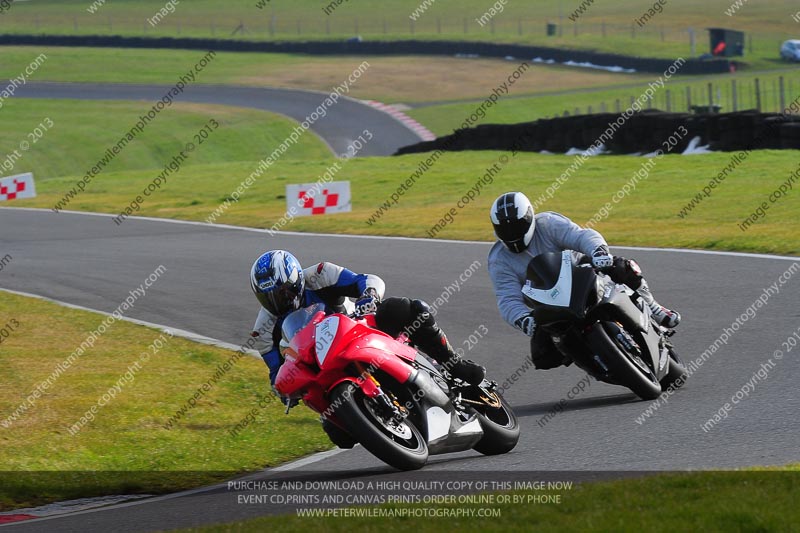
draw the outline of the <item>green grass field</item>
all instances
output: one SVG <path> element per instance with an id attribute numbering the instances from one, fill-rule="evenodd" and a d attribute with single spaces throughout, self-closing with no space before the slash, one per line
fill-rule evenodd
<path id="1" fill-rule="evenodd" d="M 442 57 L 430 57 L 423 61 L 410 56 L 316 57 L 303 55 L 219 52 L 213 61 L 198 75 L 195 83 L 279 87 L 327 91 L 340 84 L 365 60 L 370 66 L 352 87 L 349 95 L 358 98 L 410 103 L 484 98 L 494 87 L 511 74 L 518 63 L 499 59 L 477 59 Z M 55 47 L 7 46 L 1 48 L 0 77 L 16 78 L 40 53 L 47 58 L 39 69 L 29 77 L 33 81 L 132 83 L 154 83 L 171 85 L 203 56 L 204 52 L 176 50 L 119 49 Z M 601 87 L 649 82 L 652 76 L 644 74 L 616 74 L 594 70 L 534 65 L 514 85 L 514 94 L 534 94 L 573 89 L 593 90 Z"/>
<path id="2" fill-rule="evenodd" d="M 0 477 L 0 510 L 99 494 L 168 492 L 213 482 L 331 447 L 310 410 L 300 408 L 287 417 L 276 403 L 258 411 L 253 424 L 234 437 L 230 432 L 269 391 L 264 363 L 245 356 L 170 430 L 163 426 L 232 353 L 171 338 L 122 391 L 74 436 L 68 430 L 162 333 L 119 322 L 18 420 L 0 429 L 1 470 L 16 473 Z M 662 529 L 668 515 L 673 530 L 789 531 L 798 521 L 796 476 L 748 473 L 692 474 L 580 486 L 557 507 L 503 507 L 503 521 L 334 521 L 287 517 L 258 520 L 233 530 L 400 529 L 527 530 L 605 530 Z M 665 158 L 597 227 L 613 245 L 671 246 L 800 255 L 800 207 L 794 189 L 746 233 L 736 226 L 797 168 L 796 151 L 756 152 L 684 220 L 676 214 L 730 160 L 728 154 Z M 147 201 L 138 215 L 204 221 L 291 131 L 295 123 L 272 113 L 196 104 L 175 104 L 159 116 L 68 208 L 117 214 L 148 184 L 170 158 L 212 119 L 221 125 L 165 187 Z M 145 21 L 164 5 L 163 0 L 113 1 L 88 14 L 89 0 L 18 2 L 0 16 L 0 32 L 208 36 L 255 39 L 343 38 L 357 32 L 372 38 L 410 37 L 408 15 L 420 1 L 352 0 L 327 18 L 320 10 L 329 2 L 302 0 L 259 11 L 253 0 L 229 2 L 222 15 L 219 2 L 188 0 L 153 30 Z M 545 20 L 558 20 L 558 1 L 512 2 L 496 20 L 494 35 L 470 21 L 490 7 L 487 0 L 439 0 L 415 27 L 415 37 L 475 39 L 568 46 L 669 57 L 689 53 L 684 27 L 732 24 L 755 33 L 751 68 L 782 67 L 774 58 L 778 42 L 796 30 L 788 14 L 798 8 L 789 2 L 749 3 L 735 19 L 722 14 L 731 1 L 694 2 L 671 0 L 666 11 L 633 41 L 628 33 L 632 17 L 643 5 L 632 0 L 597 3 L 581 19 L 575 37 L 569 24 L 562 37 L 547 39 L 540 33 Z M 284 230 L 424 237 L 503 154 L 494 151 L 445 154 L 378 222 L 366 222 L 427 155 L 392 158 L 360 158 L 344 162 L 336 178 L 352 181 L 353 213 L 295 219 Z M 1 108 L 0 153 L 9 154 L 46 118 L 54 124 L 5 174 L 34 171 L 39 197 L 12 206 L 51 208 L 152 105 L 145 102 L 48 101 L 12 98 Z M 101 316 L 0 292 L 0 320 L 17 324 L 9 338 L 3 339 L 4 385 L 0 390 L 0 413 L 12 413 L 41 381 L 102 322 Z M 202 55 L 197 52 L 4 47 L 0 56 L 0 76 L 14 77 L 43 49 L 50 59 L 31 78 L 40 81 L 96 81 L 170 84 Z M 353 96 L 408 102 L 481 98 L 512 64 L 499 60 L 377 58 L 375 70 L 358 83 Z M 611 89 L 617 85 L 647 81 L 642 77 L 537 67 L 514 94 L 527 97 L 505 100 L 487 115 L 490 122 L 519 122 L 637 94 L 636 88 Z M 316 59 L 304 56 L 220 53 L 198 82 L 326 89 L 342 80 L 358 62 L 353 58 Z M 321 140 L 308 133 L 219 219 L 219 223 L 269 228 L 285 214 L 285 184 L 315 181 L 335 161 Z M 519 154 L 436 236 L 440 238 L 492 240 L 487 208 L 498 193 L 514 189 L 540 195 L 574 160 L 563 155 Z M 586 223 L 644 163 L 644 158 L 615 156 L 590 159 L 544 206 Z M 475 102 L 417 108 L 410 113 L 439 133 L 447 133 L 475 108 Z M 561 0 L 564 16 L 580 3 Z M 565 95 L 540 94 L 568 88 L 577 92 Z M 608 37 L 599 36 L 599 24 L 607 22 Z M 705 50 L 704 32 L 699 33 L 698 50 Z M 275 34 L 270 36 L 270 16 L 274 14 Z M 242 22 L 245 32 L 230 34 Z"/>
<path id="3" fill-rule="evenodd" d="M 472 517 L 418 517 L 372 518 L 364 517 L 332 518 L 302 517 L 290 515 L 267 517 L 224 525 L 182 530 L 203 533 L 280 531 L 287 532 L 323 531 L 330 532 L 437 532 L 441 531 L 494 532 L 540 531 L 545 533 L 585 531 L 624 532 L 671 532 L 675 531 L 732 532 L 785 532 L 794 531 L 800 518 L 800 508 L 796 505 L 800 492 L 800 485 L 797 472 L 736 471 L 661 475 L 618 481 L 580 484 L 571 490 L 502 493 L 507 496 L 521 498 L 525 503 L 430 505 L 424 508 L 441 510 L 498 509 L 501 517 L 484 518 Z M 560 495 L 560 503 L 527 503 L 528 496 Z M 397 511 L 408 507 L 387 504 L 384 509 Z"/>
<path id="4" fill-rule="evenodd" d="M 8 418 L 26 399 L 104 320 L 103 315 L 68 309 L 55 304 L 0 292 L 0 321 L 12 324 L 12 333 L 2 341 L 3 385 L 0 389 L 0 442 L 3 452 L 0 458 L 0 510 L 52 501 L 105 494 L 169 492 L 210 483 L 331 447 L 311 410 L 299 408 L 286 417 L 270 391 L 267 370 L 262 360 L 246 355 L 234 360 L 230 370 L 196 401 L 196 406 L 166 430 L 169 419 L 217 372 L 217 366 L 231 360 L 232 352 L 170 337 L 157 330 L 115 321 L 100 339 L 82 355 L 14 421 Z M 107 405 L 98 407 L 94 419 L 73 435 L 69 430 L 115 383 L 123 386 Z M 264 397 L 270 402 L 257 409 L 254 422 L 235 434 L 230 433 Z M 134 379 L 118 381 L 130 370 Z M 151 355 L 148 361 L 141 360 L 142 352 Z M 161 279 L 168 279 L 170 272 L 165 271 Z"/>
<path id="5" fill-rule="evenodd" d="M 684 220 L 676 215 L 731 158 L 723 153 L 687 157 L 671 155 L 659 160 L 648 176 L 596 226 L 612 244 L 680 247 L 796 254 L 800 252 L 800 204 L 788 196 L 773 207 L 762 221 L 744 233 L 736 226 L 798 166 L 793 151 L 766 151 L 755 153 Z M 212 116 L 223 125 L 161 191 L 147 200 L 137 215 L 204 221 L 257 166 L 257 160 L 290 131 L 290 122 L 268 114 L 211 107 L 176 109 L 157 120 L 138 142 L 125 150 L 115 166 L 99 175 L 67 208 L 119 214 L 153 178 L 163 162 Z M 353 182 L 353 212 L 325 217 L 299 217 L 281 229 L 289 230 L 424 237 L 502 154 L 495 152 L 466 152 L 445 154 L 406 195 L 379 220 L 371 225 L 366 221 L 428 155 L 381 158 L 358 158 L 343 162 L 336 178 Z M 34 170 L 39 197 L 15 202 L 16 206 L 52 208 L 120 133 L 107 129 L 104 114 L 112 110 L 121 118 L 115 122 L 126 126 L 140 110 L 132 103 L 48 102 L 17 99 L 4 113 L 16 120 L 23 132 L 48 115 L 56 123 L 51 132 L 18 165 L 18 171 Z M 303 146 L 294 146 L 215 222 L 269 228 L 285 215 L 285 185 L 316 182 L 333 161 L 318 140 L 306 134 Z M 492 240 L 486 213 L 493 198 L 506 190 L 524 190 L 536 198 L 574 161 L 570 156 L 523 153 L 511 159 L 491 183 L 436 236 L 440 238 Z M 539 209 L 563 212 L 581 224 L 586 223 L 645 162 L 641 157 L 604 156 L 591 159 Z M 1 134 L 10 143 L 18 134 L 5 129 Z M 58 124 L 79 124 L 81 128 L 66 127 L 59 131 Z"/>
<path id="6" fill-rule="evenodd" d="M 407 113 L 439 135 L 451 133 L 517 67 L 518 61 L 454 58 L 380 57 L 346 57 L 318 58 L 300 55 L 237 53 L 219 53 L 215 60 L 198 77 L 196 83 L 300 88 L 323 91 L 340 84 L 365 59 L 370 65 L 364 74 L 351 88 L 351 97 L 417 105 Z M 478 123 L 514 123 L 580 111 L 615 110 L 617 99 L 623 110 L 629 105 L 631 97 L 638 97 L 657 76 L 646 74 L 616 74 L 586 69 L 531 64 L 509 91 Z M 34 81 L 46 81 L 173 84 L 178 77 L 192 67 L 203 54 L 194 51 L 41 47 L 1 47 L 0 77 L 16 77 L 41 52 L 48 58 L 30 78 Z M 708 103 L 707 84 L 713 83 L 713 100 L 727 111 L 733 110 L 731 80 L 737 80 L 739 109 L 755 108 L 754 79 L 760 78 L 763 111 L 776 111 L 780 108 L 777 85 L 780 76 L 784 78 L 787 103 L 800 95 L 800 75 L 796 69 L 778 64 L 779 70 L 695 77 L 677 76 L 656 94 L 653 107 L 665 110 L 668 89 L 673 111 L 685 111 L 687 107 L 686 88 L 690 88 L 693 104 Z M 314 77 L 304 76 L 304 72 L 315 72 Z"/>
<path id="7" fill-rule="evenodd" d="M 37 100 L 11 99 L 2 107 L 3 122 L 15 126 L 0 129 L 0 153 L 8 154 L 17 149 L 21 155 L 14 170 L 6 170 L 3 175 L 31 171 L 41 180 L 69 176 L 82 176 L 103 156 L 106 150 L 118 142 L 154 104 L 145 102 L 98 102 L 71 100 Z M 192 165 L 261 159 L 290 134 L 295 125 L 293 121 L 275 114 L 255 110 L 199 104 L 176 103 L 160 113 L 106 168 L 107 172 L 131 171 L 144 176 L 161 167 L 188 142 L 195 142 L 193 135 L 213 118 L 220 124 L 208 141 L 197 147 L 190 160 Z M 286 154 L 287 161 L 326 158 L 331 152 L 313 133 L 302 137 L 295 151 Z M 27 152 L 19 151 L 19 143 L 31 139 L 26 135 L 48 118 L 54 123 Z M 113 189 L 116 185 L 113 180 L 99 181 L 99 188 Z"/>
<path id="8" fill-rule="evenodd" d="M 329 0 L 296 0 L 290 3 L 264 2 L 265 9 L 256 8 L 257 0 L 231 0 L 221 12 L 218 1 L 196 0 L 177 5 L 175 10 L 154 27 L 147 23 L 164 4 L 161 0 L 114 1 L 103 4 L 93 14 L 88 10 L 92 3 L 84 0 L 46 0 L 33 3 L 18 3 L 4 13 L 0 26 L 3 32 L 65 34 L 107 34 L 265 39 L 339 39 L 359 34 L 366 38 L 409 38 L 490 40 L 598 50 L 629 54 L 633 43 L 641 55 L 673 57 L 690 53 L 687 28 L 696 27 L 698 54 L 709 48 L 704 28 L 721 26 L 747 30 L 753 34 L 753 52 L 748 59 L 756 62 L 776 56 L 779 42 L 797 35 L 796 23 L 790 17 L 798 8 L 788 0 L 747 3 L 732 18 L 724 13 L 731 6 L 732 0 L 711 0 L 701 3 L 685 0 L 671 0 L 664 10 L 641 28 L 635 22 L 653 3 L 636 0 L 594 3 L 574 23 L 568 18 L 582 3 L 577 0 L 542 0 L 535 3 L 507 2 L 504 10 L 482 26 L 476 21 L 495 3 L 485 0 L 438 0 L 419 16 L 413 26 L 410 17 L 421 4 L 420 0 L 395 0 L 389 3 L 378 0 L 362 0 L 342 3 L 327 16 L 324 10 Z M 545 25 L 548 21 L 562 24 L 561 36 L 545 36 Z"/>

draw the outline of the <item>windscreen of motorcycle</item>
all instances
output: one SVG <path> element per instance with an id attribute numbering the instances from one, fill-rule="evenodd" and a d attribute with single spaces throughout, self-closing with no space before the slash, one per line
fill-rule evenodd
<path id="1" fill-rule="evenodd" d="M 318 303 L 308 307 L 294 311 L 285 318 L 281 328 L 282 336 L 280 343 L 280 348 L 281 354 L 288 347 L 293 337 L 311 322 L 316 314 L 325 311 L 324 304 Z"/>
<path id="2" fill-rule="evenodd" d="M 527 280 L 522 292 L 525 297 L 535 302 L 552 306 L 569 307 L 572 290 L 572 254 L 568 251 L 563 251 L 560 258 L 560 268 L 556 267 L 558 258 L 558 254 L 549 253 L 538 256 L 532 260 L 529 266 L 529 277 L 533 277 L 535 284 L 545 286 L 536 287 L 532 284 L 531 279 Z M 553 281 L 554 275 L 557 270 L 559 276 Z"/>

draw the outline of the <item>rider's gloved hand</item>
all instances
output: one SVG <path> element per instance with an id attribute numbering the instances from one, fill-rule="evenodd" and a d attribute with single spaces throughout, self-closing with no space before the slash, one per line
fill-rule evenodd
<path id="1" fill-rule="evenodd" d="M 371 314 L 377 312 L 377 305 L 381 302 L 376 289 L 372 288 L 367 288 L 361 296 L 356 302 L 355 309 L 356 314 L 361 315 Z"/>
<path id="2" fill-rule="evenodd" d="M 532 313 L 531 314 L 525 315 L 521 317 L 514 322 L 514 325 L 529 337 L 533 337 L 536 329 L 536 325 L 534 317 Z"/>
<path id="3" fill-rule="evenodd" d="M 593 252 L 591 257 L 593 267 L 600 269 L 604 269 L 609 268 L 613 266 L 613 256 L 611 256 L 609 249 L 606 245 L 601 245 L 596 248 Z"/>

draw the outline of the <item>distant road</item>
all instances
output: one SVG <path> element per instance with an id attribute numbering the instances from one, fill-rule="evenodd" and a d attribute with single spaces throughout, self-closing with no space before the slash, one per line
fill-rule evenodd
<path id="1" fill-rule="evenodd" d="M 393 154 L 400 147 L 416 143 L 422 140 L 419 136 L 390 115 L 349 98 L 340 98 L 338 102 L 327 109 L 327 115 L 318 119 L 310 128 L 316 134 L 338 155 L 345 155 L 349 144 L 356 139 L 367 129 L 374 135 L 359 153 L 360 156 L 385 156 Z M 306 119 L 322 102 L 327 97 L 325 93 L 291 89 L 240 87 L 215 85 L 193 85 L 178 97 L 175 101 L 223 105 L 264 110 L 284 115 L 300 122 Z M 162 85 L 91 83 L 30 82 L 17 90 L 16 97 L 59 99 L 104 100 L 140 100 L 156 102 L 172 87 Z"/>

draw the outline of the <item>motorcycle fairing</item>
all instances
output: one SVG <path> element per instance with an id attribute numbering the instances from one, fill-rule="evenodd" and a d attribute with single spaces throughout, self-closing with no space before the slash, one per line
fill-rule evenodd
<path id="1" fill-rule="evenodd" d="M 572 253 L 566 250 L 561 253 L 546 253 L 535 257 L 528 263 L 526 284 L 522 290 L 526 304 L 533 309 L 537 323 L 543 324 L 585 317 L 586 305 L 595 288 L 596 275 L 590 266 L 580 266 L 573 263 Z"/>

